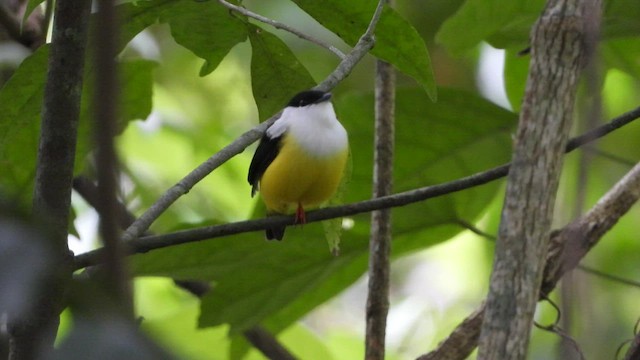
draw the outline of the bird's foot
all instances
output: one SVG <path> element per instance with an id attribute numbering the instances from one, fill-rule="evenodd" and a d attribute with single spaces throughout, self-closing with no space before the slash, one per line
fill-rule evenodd
<path id="1" fill-rule="evenodd" d="M 296 211 L 295 218 L 295 223 L 298 224 L 304 224 L 306 223 L 306 219 L 305 212 L 302 206 L 303 205 L 299 203 Z"/>

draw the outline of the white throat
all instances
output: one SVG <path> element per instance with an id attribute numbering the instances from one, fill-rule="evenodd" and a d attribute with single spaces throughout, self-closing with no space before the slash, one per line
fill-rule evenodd
<path id="1" fill-rule="evenodd" d="M 272 138 L 280 136 L 286 133 L 301 147 L 310 154 L 319 157 L 325 157 L 334 155 L 345 150 L 348 145 L 348 140 L 346 131 L 337 118 L 331 102 L 327 101 L 318 104 L 314 104 L 302 107 L 286 107 L 283 111 L 282 115 L 267 131 L 267 135 Z"/>

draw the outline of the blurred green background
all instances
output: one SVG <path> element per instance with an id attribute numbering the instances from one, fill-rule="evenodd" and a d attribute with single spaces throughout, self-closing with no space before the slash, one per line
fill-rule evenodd
<path id="1" fill-rule="evenodd" d="M 369 215 L 362 215 L 344 220 L 340 257 L 331 256 L 320 223 L 289 229 L 283 243 L 266 243 L 259 232 L 168 248 L 133 257 L 136 308 L 144 330 L 164 348 L 183 359 L 222 359 L 242 357 L 248 348 L 240 332 L 259 323 L 277 334 L 279 339 L 301 359 L 351 359 L 363 357 L 367 246 Z M 407 75 L 398 73 L 397 118 L 397 146 L 393 189 L 397 192 L 452 180 L 499 165 L 510 160 L 511 142 L 526 78 L 529 57 L 516 54 L 528 46 L 528 30 L 541 10 L 544 1 L 515 1 L 506 5 L 497 0 L 398 0 L 394 8 L 416 29 L 428 49 L 438 97 L 433 103 L 422 85 Z M 135 35 L 119 57 L 129 76 L 123 76 L 131 108 L 125 120 L 147 118 L 124 123 L 117 144 L 123 170 L 121 196 L 131 211 L 138 216 L 164 192 L 195 167 L 270 114 L 266 104 L 261 113 L 253 98 L 258 76 L 252 66 L 259 41 L 269 42 L 269 35 L 259 34 L 234 46 L 208 76 L 202 59 L 177 39 L 217 39 L 196 23 L 152 23 L 148 27 L 133 23 L 124 34 Z M 467 229 L 467 223 L 493 236 L 497 232 L 504 184 L 500 181 L 450 195 L 395 209 L 391 301 L 387 335 L 389 359 L 411 359 L 434 348 L 487 294 L 494 242 Z M 640 2 L 606 0 L 602 43 L 596 65 L 587 68 L 596 90 L 581 84 L 573 134 L 581 133 L 640 105 Z M 568 279 L 562 300 L 555 292 L 552 297 L 562 303 L 564 325 L 589 359 L 613 358 L 617 347 L 633 335 L 633 327 L 640 315 L 639 288 L 576 270 Z M 640 159 L 640 125 L 634 123 L 566 156 L 553 226 L 559 228 L 589 208 Z M 160 217 L 151 230 L 158 233 L 247 219 L 262 213 L 261 203 L 251 197 L 245 178 L 255 144 L 208 176 Z M 337 114 L 350 135 L 354 171 L 342 201 L 353 202 L 370 198 L 372 165 L 374 56 L 368 55 L 333 92 Z M 639 208 L 632 209 L 585 259 L 583 265 L 640 282 Z M 20 129 L 14 118 L 27 115 L 37 118 L 39 109 L 27 104 L 22 107 L 0 101 L 0 124 L 7 125 L 0 156 L 7 166 L 0 178 L 3 190 L 15 194 L 28 187 L 29 169 L 14 156 L 27 157 L 21 147 L 34 146 L 33 134 Z M 351 47 L 289 0 L 245 1 L 241 3 L 253 11 L 307 32 L 347 52 Z M 316 82 L 321 81 L 340 61 L 331 53 L 283 31 L 252 22 L 283 41 Z M 96 214 L 78 195 L 73 198 L 77 236 L 70 237 L 70 246 L 77 253 L 98 247 Z M 534 329 L 530 359 L 571 358 L 559 353 L 560 336 Z M 168 277 L 210 281 L 214 289 L 201 300 L 177 288 Z M 536 320 L 547 325 L 557 316 L 552 306 L 540 304 Z M 29 76 L 36 77 L 46 57 L 32 55 Z M 77 173 L 91 173 L 90 161 L 81 158 Z M 246 359 L 262 359 L 257 350 L 249 350 Z M 11 99 L 8 84 L 0 93 L 0 99 Z M 602 114 L 593 113 L 601 91 Z M 2 60 L 6 69 L 17 66 L 15 60 Z M 219 7 L 211 1 L 188 6 Z M 376 2 L 357 1 L 365 7 Z M 23 50 L 4 48 L 13 54 Z"/>

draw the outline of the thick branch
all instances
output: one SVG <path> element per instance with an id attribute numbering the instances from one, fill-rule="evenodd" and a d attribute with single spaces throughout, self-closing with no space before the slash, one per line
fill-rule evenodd
<path id="1" fill-rule="evenodd" d="M 371 212 L 371 230 L 369 250 L 369 265 L 368 269 L 369 277 L 366 313 L 365 359 L 376 360 L 382 360 L 385 356 L 385 345 L 386 323 L 389 307 L 389 288 L 391 241 L 391 209 L 385 208 Z M 395 127 L 395 75 L 392 65 L 378 59 L 376 67 L 375 108 L 375 133 L 374 156 L 373 199 L 392 194 L 394 141 Z"/>
<path id="2" fill-rule="evenodd" d="M 260 138 L 266 130 L 280 115 L 279 113 L 243 134 L 234 141 L 205 161 L 162 195 L 149 209 L 128 228 L 123 235 L 123 240 L 128 241 L 138 237 L 149 228 L 154 221 L 172 204 L 180 197 L 189 192 L 191 188 L 211 172 L 234 156 L 244 151 L 244 149 Z M 374 45 L 373 33 L 382 11 L 383 6 L 379 4 L 366 32 L 360 39 L 354 48 L 330 75 L 314 89 L 328 91 L 332 89 L 341 81 L 347 77 L 355 66 Z"/>
<path id="3" fill-rule="evenodd" d="M 307 214 L 307 222 L 311 222 L 358 214 L 384 208 L 401 206 L 481 185 L 506 176 L 509 170 L 509 163 L 495 168 L 446 183 L 431 186 L 370 200 L 312 211 Z M 274 216 L 272 217 L 193 229 L 162 235 L 137 238 L 128 241 L 128 250 L 131 254 L 142 253 L 155 249 L 229 235 L 252 231 L 263 230 L 269 227 L 293 224 L 293 216 Z M 569 152 L 595 139 L 603 136 L 627 124 L 640 117 L 640 107 L 616 118 L 610 122 L 573 139 L 567 144 L 566 151 Z M 75 270 L 102 262 L 102 248 L 75 257 Z"/>
<path id="4" fill-rule="evenodd" d="M 273 26 L 274 28 L 284 30 L 312 43 L 329 50 L 342 60 L 347 56 L 344 53 L 334 46 L 287 25 L 274 20 L 255 13 L 241 6 L 235 5 L 223 0 L 217 0 L 221 5 L 248 17 L 252 18 L 269 25 Z"/>
<path id="5" fill-rule="evenodd" d="M 588 213 L 561 229 L 552 233 L 544 272 L 543 281 L 539 292 L 540 296 L 545 296 L 553 290 L 561 277 L 567 272 L 573 269 L 579 262 L 599 241 L 631 207 L 640 197 L 640 164 L 638 164 L 613 187 L 599 201 Z M 420 360 L 461 360 L 470 355 L 477 345 L 480 334 L 480 327 L 485 309 L 484 302 L 479 308 L 462 322 L 452 333 L 449 337 L 439 344 L 435 350 L 418 358 Z"/>
<path id="6" fill-rule="evenodd" d="M 46 221 L 54 257 L 52 260 L 57 270 L 43 287 L 43 296 L 36 301 L 40 304 L 28 319 L 18 319 L 11 326 L 11 359 L 34 358 L 40 342 L 48 349 L 52 348 L 58 323 L 58 316 L 64 305 L 63 297 L 71 275 L 69 250 L 67 244 L 67 231 L 68 227 L 71 191 L 83 75 L 84 59 L 90 4 L 84 1 L 79 4 L 74 1 L 59 0 L 56 7 L 56 19 L 53 30 L 53 37 L 49 55 L 47 78 L 43 103 L 43 112 L 38 153 L 33 201 L 33 209 L 35 216 Z"/>
<path id="7" fill-rule="evenodd" d="M 578 80 L 587 55 L 586 51 L 587 35 L 593 23 L 587 22 L 587 12 L 595 11 L 599 19 L 600 0 L 549 0 L 543 13 L 532 30 L 532 59 L 516 138 L 512 166 L 509 175 L 496 248 L 485 317 L 483 321 L 478 359 L 524 359 L 527 353 L 530 331 L 543 272 L 556 193 L 563 162 L 563 152 L 569 135 Z"/>

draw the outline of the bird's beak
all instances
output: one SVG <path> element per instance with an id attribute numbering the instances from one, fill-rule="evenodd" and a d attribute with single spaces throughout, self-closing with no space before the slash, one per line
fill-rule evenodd
<path id="1" fill-rule="evenodd" d="M 316 103 L 320 103 L 331 100 L 332 94 L 328 92 L 326 93 L 316 101 Z"/>

